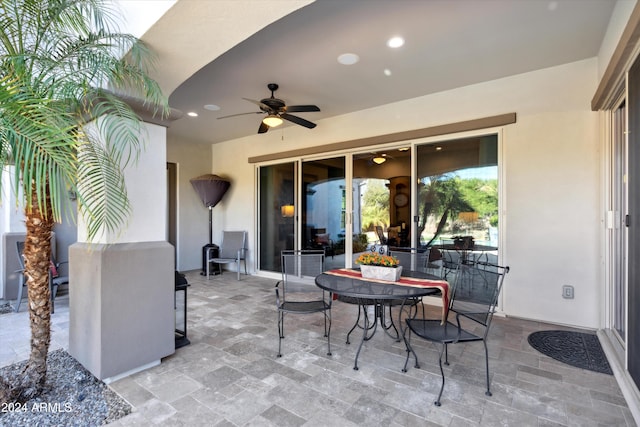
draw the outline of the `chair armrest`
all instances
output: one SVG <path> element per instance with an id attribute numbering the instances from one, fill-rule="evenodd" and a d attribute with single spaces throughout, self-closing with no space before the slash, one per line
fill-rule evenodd
<path id="1" fill-rule="evenodd" d="M 238 250 L 237 256 L 237 260 L 245 260 L 246 256 L 247 249 L 246 248 L 242 248 Z"/>
<path id="2" fill-rule="evenodd" d="M 54 266 L 49 269 L 49 273 L 50 279 L 55 278 L 61 276 L 60 269 L 61 266 L 70 263 L 67 261 L 62 261 L 54 263 L 55 262 L 51 261 L 51 266 Z M 55 274 L 51 271 L 53 267 L 54 269 L 55 267 Z"/>

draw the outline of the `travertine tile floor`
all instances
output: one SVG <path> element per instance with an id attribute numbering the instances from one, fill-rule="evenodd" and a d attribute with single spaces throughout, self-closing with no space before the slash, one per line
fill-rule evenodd
<path id="1" fill-rule="evenodd" d="M 355 306 L 337 302 L 333 306 L 332 356 L 327 356 L 321 315 L 290 316 L 286 319 L 287 335 L 283 343 L 283 358 L 277 358 L 277 318 L 275 307 L 274 280 L 244 275 L 239 283 L 234 273 L 205 279 L 196 272 L 189 272 L 188 317 L 190 345 L 178 350 L 158 366 L 112 383 L 111 387 L 134 406 L 134 412 L 111 426 L 155 425 L 178 426 L 587 426 L 636 426 L 613 376 L 577 369 L 544 356 L 529 346 L 527 336 L 533 331 L 559 328 L 554 325 L 508 318 L 495 317 L 489 340 L 492 398 L 484 395 L 484 363 L 482 343 L 450 346 L 450 366 L 444 369 L 447 380 L 440 408 L 432 405 L 440 384 L 436 346 L 412 340 L 420 359 L 421 369 L 414 368 L 412 361 L 407 373 L 401 372 L 406 353 L 403 344 L 380 332 L 366 342 L 360 355 L 358 372 L 352 369 L 359 335 L 351 337 L 352 345 L 345 345 L 346 334 L 353 324 L 357 310 Z M 0 315 L 0 367 L 27 358 L 29 346 L 28 319 L 23 313 Z M 57 298 L 53 324 L 52 349 L 68 347 L 68 297 Z"/>

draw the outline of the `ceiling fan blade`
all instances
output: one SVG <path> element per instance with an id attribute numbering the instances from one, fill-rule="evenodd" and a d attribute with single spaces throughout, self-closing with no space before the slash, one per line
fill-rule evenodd
<path id="1" fill-rule="evenodd" d="M 271 111 L 272 109 L 270 107 L 263 103 L 259 101 L 247 98 L 241 98 L 252 103 L 259 106 L 263 111 Z"/>
<path id="2" fill-rule="evenodd" d="M 265 133 L 269 130 L 269 126 L 262 122 L 261 122 L 258 130 L 258 134 Z"/>
<path id="3" fill-rule="evenodd" d="M 284 119 L 305 127 L 311 129 L 317 126 L 316 125 L 316 124 L 304 119 L 303 118 L 292 115 L 285 113 L 283 113 L 279 116 Z"/>
<path id="4" fill-rule="evenodd" d="M 285 109 L 286 112 L 319 112 L 320 110 L 318 106 L 314 105 L 295 105 L 291 106 L 286 106 Z"/>
<path id="5" fill-rule="evenodd" d="M 221 119 L 233 117 L 245 115 L 254 114 L 264 114 L 264 112 L 260 111 L 258 112 L 253 112 L 241 113 L 230 115 L 219 117 L 216 119 Z"/>

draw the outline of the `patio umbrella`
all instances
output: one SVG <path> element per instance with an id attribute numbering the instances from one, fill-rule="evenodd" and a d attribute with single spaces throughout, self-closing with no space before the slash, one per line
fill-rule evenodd
<path id="1" fill-rule="evenodd" d="M 205 206 L 209 208 L 209 243 L 212 244 L 212 208 L 216 206 L 220 201 L 230 186 L 230 182 L 227 180 L 216 175 L 210 174 L 206 174 L 189 180 Z"/>

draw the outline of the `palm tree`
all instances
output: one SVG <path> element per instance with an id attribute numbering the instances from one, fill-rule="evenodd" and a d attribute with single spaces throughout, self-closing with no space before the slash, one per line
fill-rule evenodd
<path id="1" fill-rule="evenodd" d="M 140 120 L 117 93 L 142 99 L 160 115 L 168 113 L 168 104 L 159 87 L 148 75 L 150 52 L 137 38 L 118 31 L 113 3 L 103 0 L 0 0 L 0 167 L 15 165 L 11 183 L 16 194 L 23 194 L 26 234 L 24 252 L 31 334 L 31 353 L 24 371 L 10 382 L 0 378 L 0 402 L 25 401 L 39 394 L 45 382 L 47 353 L 50 341 L 50 293 L 48 285 L 51 234 L 54 223 L 73 218 L 66 202 L 68 191 L 77 193 L 78 211 L 85 221 L 89 240 L 95 239 L 101 231 L 116 231 L 127 217 L 129 206 L 122 170 L 129 162 L 134 162 L 142 147 L 139 142 Z M 94 126 L 84 126 L 87 121 L 98 117 Z"/>

